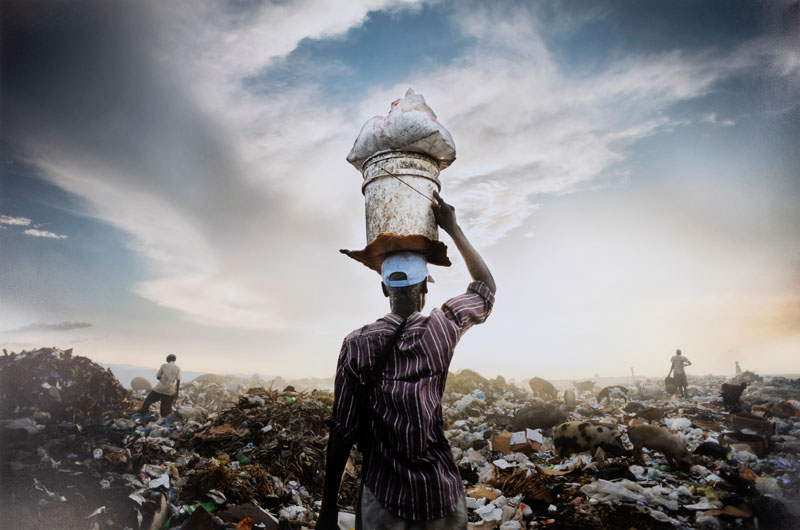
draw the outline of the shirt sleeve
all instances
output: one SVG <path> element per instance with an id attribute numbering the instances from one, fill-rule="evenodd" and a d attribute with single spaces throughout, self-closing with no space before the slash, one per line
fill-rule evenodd
<path id="1" fill-rule="evenodd" d="M 162 365 L 157 373 L 156 378 L 156 379 L 160 380 L 163 375 L 163 365 Z"/>
<path id="2" fill-rule="evenodd" d="M 466 292 L 449 300 L 443 304 L 441 310 L 446 318 L 456 326 L 459 335 L 474 325 L 482 323 L 486 320 L 491 312 L 494 302 L 494 295 L 484 282 L 476 281 L 469 284 Z"/>
<path id="3" fill-rule="evenodd" d="M 351 348 L 357 348 L 357 344 L 346 339 L 343 343 L 339 358 L 335 380 L 334 400 L 331 415 L 323 420 L 330 430 L 332 435 L 338 435 L 347 443 L 353 443 L 356 439 L 359 425 L 358 402 L 358 396 L 356 392 L 358 385 L 358 374 L 352 367 L 353 358 Z"/>

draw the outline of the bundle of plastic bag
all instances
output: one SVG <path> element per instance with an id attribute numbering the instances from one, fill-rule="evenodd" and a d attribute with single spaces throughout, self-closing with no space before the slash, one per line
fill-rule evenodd
<path id="1" fill-rule="evenodd" d="M 404 97 L 393 102 L 387 116 L 376 116 L 368 120 L 363 126 L 346 160 L 360 171 L 368 158 L 378 153 L 391 150 L 415 152 L 425 154 L 433 158 L 438 162 L 440 170 L 449 166 L 456 158 L 455 146 L 450 132 L 438 121 L 434 112 L 426 103 L 423 96 L 414 93 L 413 89 L 409 88 Z"/>
<path id="2" fill-rule="evenodd" d="M 677 501 L 668 497 L 664 488 L 647 488 L 626 479 L 616 482 L 601 479 L 593 483 L 584 485 L 580 489 L 581 493 L 593 499 L 610 505 L 618 502 L 641 503 L 652 506 L 662 506 L 673 511 L 677 510 L 679 506 Z"/>

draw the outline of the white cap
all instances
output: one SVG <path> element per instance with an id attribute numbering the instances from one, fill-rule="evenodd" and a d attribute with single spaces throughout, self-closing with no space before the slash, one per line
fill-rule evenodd
<path id="1" fill-rule="evenodd" d="M 382 263 L 381 272 L 383 283 L 389 287 L 402 287 L 414 285 L 428 279 L 427 260 L 422 254 L 414 252 L 403 251 L 393 253 L 387 256 Z M 405 273 L 407 279 L 397 280 L 390 280 L 389 277 L 395 272 L 400 272 Z"/>

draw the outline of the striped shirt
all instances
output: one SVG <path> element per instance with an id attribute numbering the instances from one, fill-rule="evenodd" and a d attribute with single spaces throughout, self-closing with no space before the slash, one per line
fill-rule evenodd
<path id="1" fill-rule="evenodd" d="M 475 281 L 469 285 L 467 292 L 452 299 L 426 317 L 417 311 L 409 316 L 403 329 L 389 353 L 379 380 L 370 387 L 366 401 L 373 410 L 373 414 L 359 417 L 359 402 L 358 389 L 368 368 L 374 365 L 384 346 L 392 339 L 402 323 L 401 317 L 391 313 L 373 323 L 351 333 L 344 340 L 338 362 L 335 384 L 335 396 L 332 414 L 325 421 L 332 434 L 340 436 L 347 442 L 356 441 L 360 421 L 369 421 L 368 432 L 372 433 L 369 450 L 365 452 L 364 483 L 390 512 L 406 520 L 428 520 L 443 517 L 456 509 L 462 487 L 459 473 L 443 429 L 441 400 L 454 349 L 462 334 L 473 325 L 484 322 L 490 313 L 494 302 L 494 295 L 483 282 Z"/>

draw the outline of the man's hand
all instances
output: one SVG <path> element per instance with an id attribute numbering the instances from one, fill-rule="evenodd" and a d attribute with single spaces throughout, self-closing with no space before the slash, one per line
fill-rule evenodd
<path id="1" fill-rule="evenodd" d="M 452 235 L 457 226 L 455 211 L 455 208 L 451 205 L 445 202 L 440 196 L 437 191 L 432 192 L 437 203 L 432 204 L 432 208 L 436 222 L 445 232 Z"/>
<path id="2" fill-rule="evenodd" d="M 435 190 L 433 195 L 437 202 L 431 206 L 437 223 L 442 229 L 450 235 L 463 258 L 469 272 L 473 280 L 483 281 L 492 293 L 496 293 L 496 285 L 490 271 L 481 256 L 468 240 L 456 221 L 455 208 L 443 200 Z"/>

